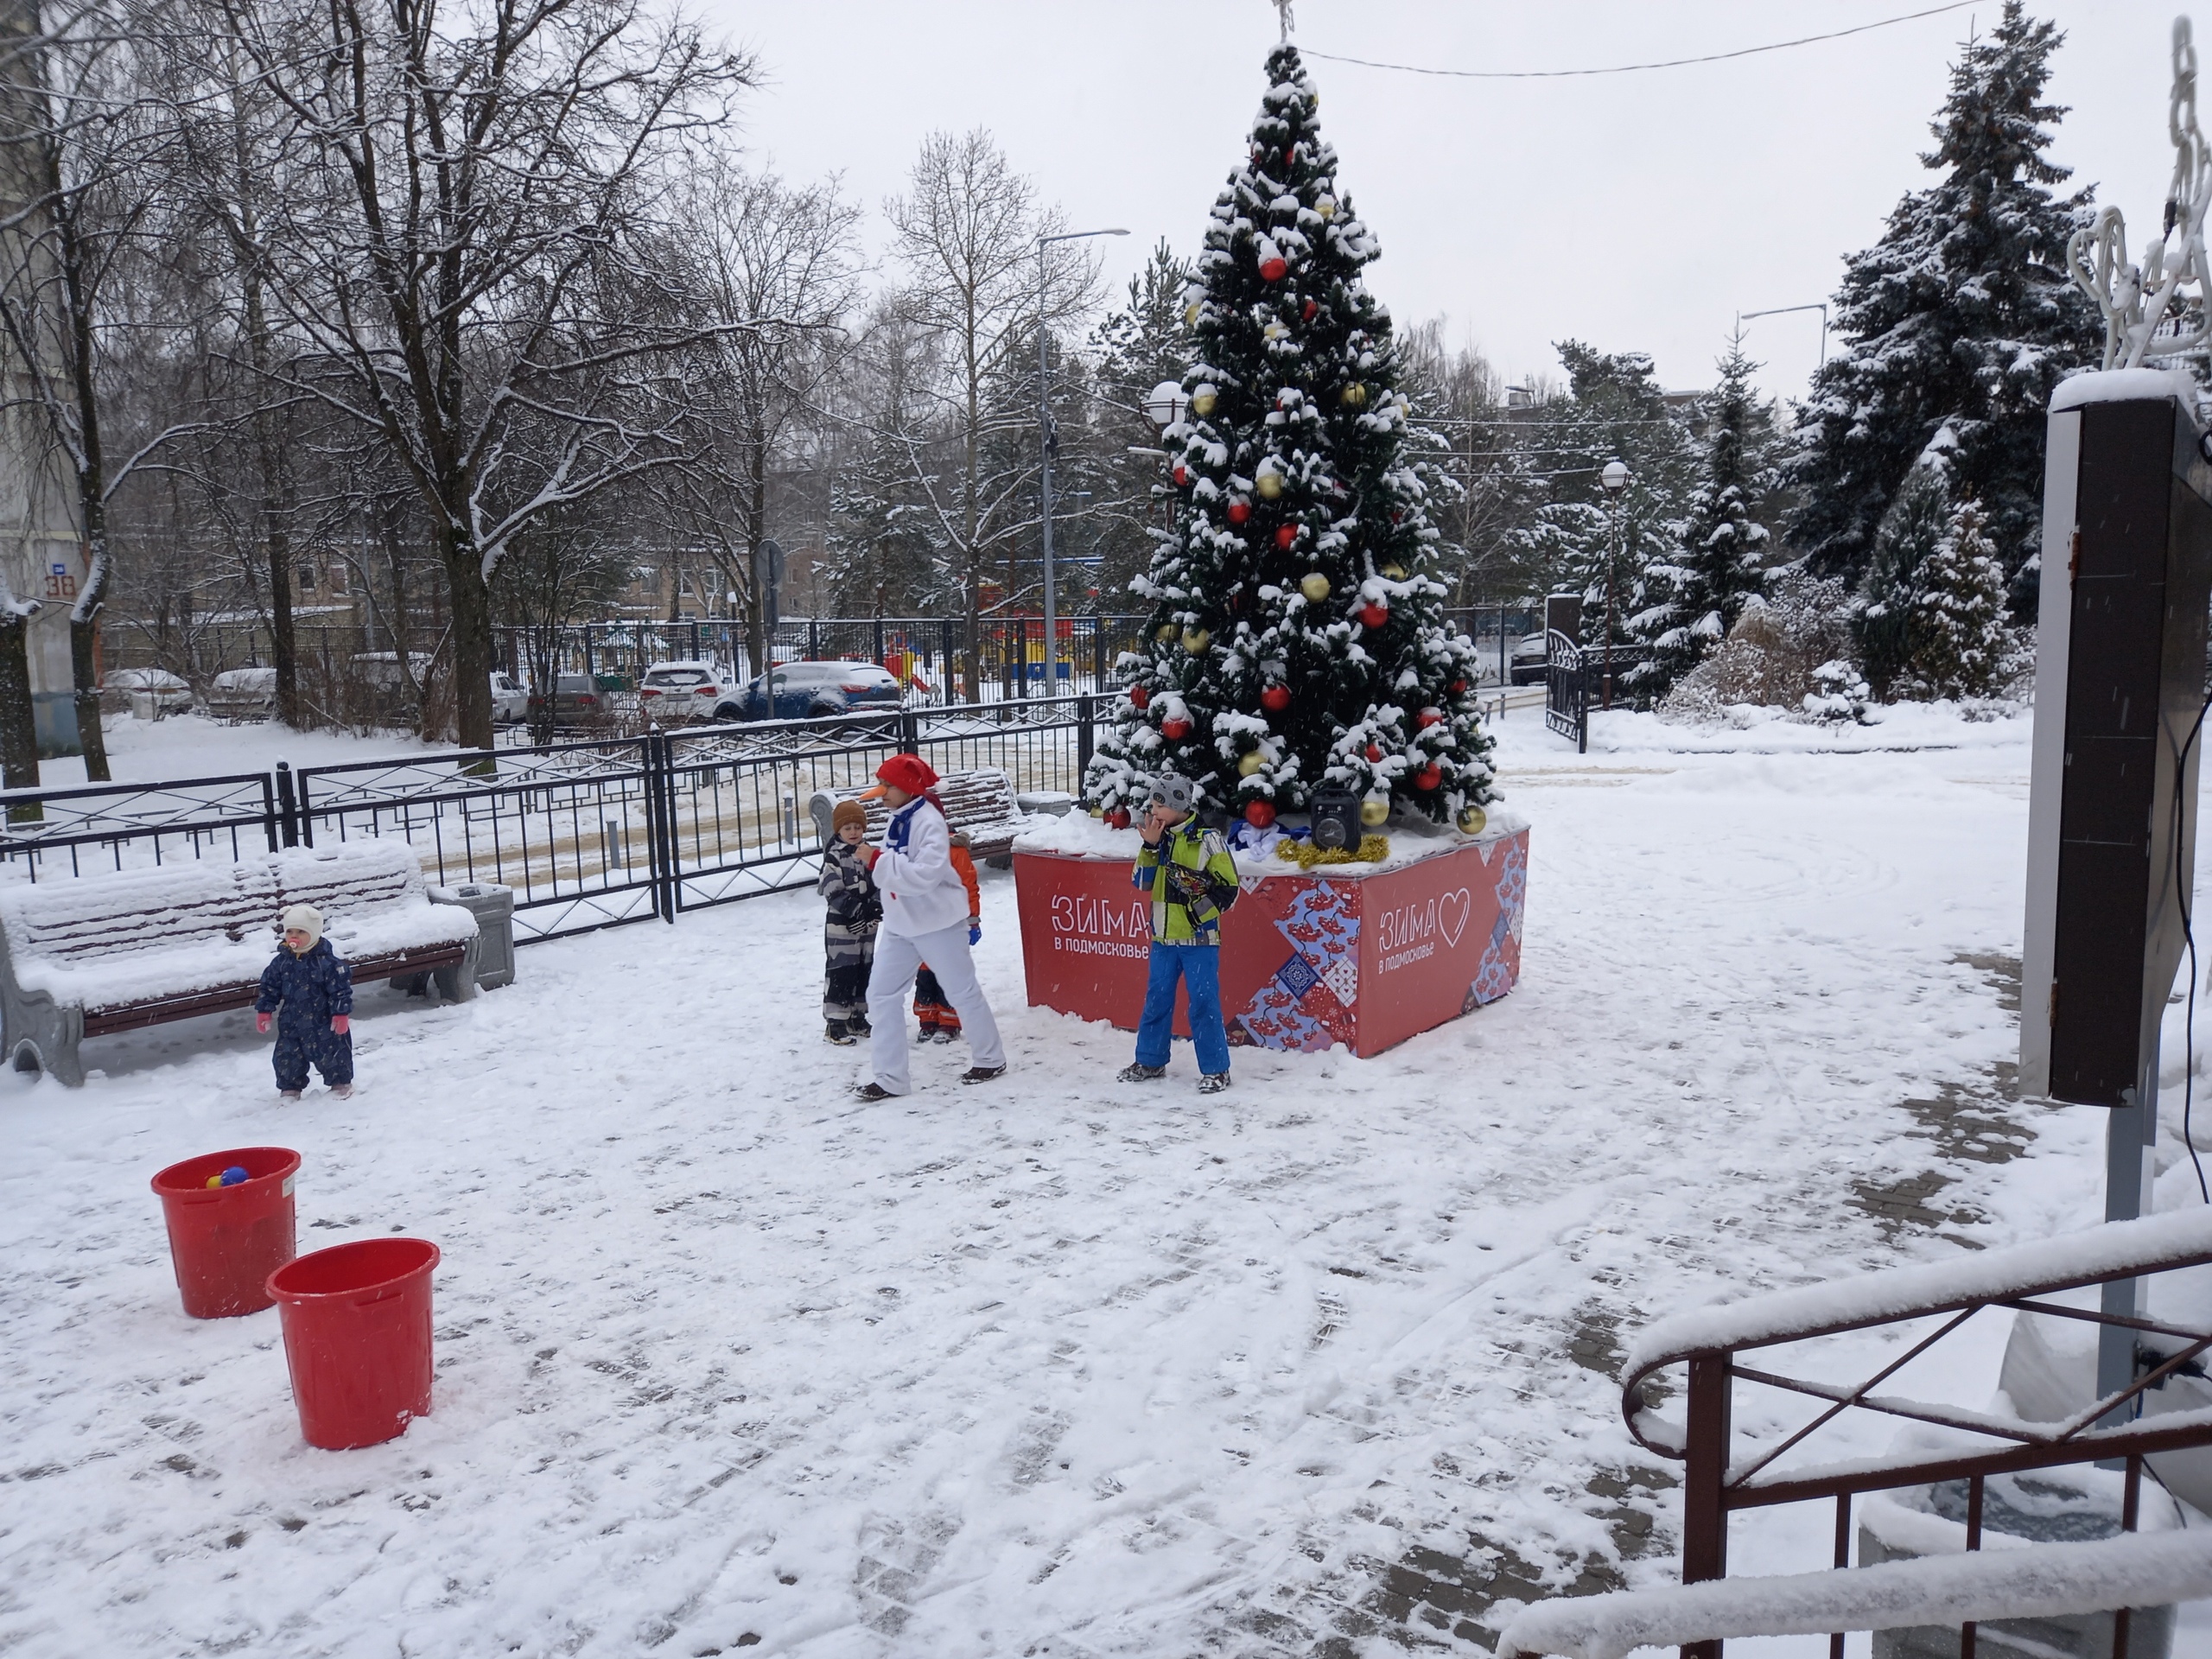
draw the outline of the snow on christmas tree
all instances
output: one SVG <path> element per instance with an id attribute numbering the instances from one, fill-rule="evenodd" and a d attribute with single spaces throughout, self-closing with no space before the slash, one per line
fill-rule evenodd
<path id="1" fill-rule="evenodd" d="M 2005 626 L 2005 578 L 1994 542 L 1988 533 L 1986 515 L 1977 500 L 1968 498 L 1952 507 L 1943 533 L 1920 567 L 1911 598 L 1910 669 L 1915 695 L 1929 699 L 1986 696 L 1995 691 L 2011 652 Z"/>
<path id="2" fill-rule="evenodd" d="M 1185 308 L 1196 359 L 1181 379 L 1188 411 L 1167 429 L 1176 522 L 1132 588 L 1152 604 L 1146 645 L 1119 661 L 1124 690 L 1086 779 L 1086 796 L 1116 820 L 1141 803 L 1154 775 L 1171 772 L 1192 779 L 1208 801 L 1262 827 L 1325 788 L 1357 793 L 1366 822 L 1379 824 L 1394 804 L 1469 827 L 1494 793 L 1490 742 L 1478 724 L 1474 647 L 1442 622 L 1445 587 L 1430 569 L 1438 537 L 1425 508 L 1440 480 L 1422 456 L 1433 442 L 1412 427 L 1389 317 L 1359 276 L 1379 250 L 1336 177 L 1337 156 L 1317 128 L 1318 94 L 1287 41 L 1268 59 L 1268 86 L 1243 162 L 1213 207 Z"/>
<path id="3" fill-rule="evenodd" d="M 2087 298 L 2067 278 L 2064 253 L 2072 232 L 2087 219 L 2087 193 L 2058 200 L 2050 189 L 2069 175 L 2044 156 L 2063 109 L 2044 101 L 2051 54 L 2063 38 L 2052 24 L 2027 17 L 2018 0 L 2007 0 L 1996 29 L 1965 46 L 1934 128 L 1939 149 L 1922 158 L 1943 181 L 1899 202 L 1879 243 L 1851 258 L 1837 300 L 1837 327 L 1851 344 L 1816 373 L 1787 475 L 1800 500 L 1787 529 L 1815 574 L 1859 580 L 1873 560 L 1880 524 L 1916 460 L 1939 430 L 1951 434 L 1953 483 L 1981 501 L 2018 607 L 2031 605 L 2040 532 L 2045 412 L 2052 386 L 2069 371 L 2092 361 L 2101 330 Z"/>
<path id="4" fill-rule="evenodd" d="M 1770 483 L 1763 454 L 1770 424 L 1753 395 L 1749 378 L 1757 365 L 1743 354 L 1739 335 L 1719 365 L 1721 382 L 1707 403 L 1709 425 L 1703 442 L 1702 476 L 1691 499 L 1681 546 L 1672 559 L 1649 566 L 1642 573 L 1640 595 L 1645 605 L 1629 622 L 1630 635 L 1649 643 L 1650 654 L 1630 676 L 1638 698 L 1656 700 L 1719 647 L 1742 613 L 1745 601 L 1764 588 L 1769 533 L 1755 516 Z"/>

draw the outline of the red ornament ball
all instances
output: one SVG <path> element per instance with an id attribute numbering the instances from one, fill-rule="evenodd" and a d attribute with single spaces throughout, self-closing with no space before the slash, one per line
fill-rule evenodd
<path id="1" fill-rule="evenodd" d="M 1452 682 L 1449 688 L 1451 694 L 1454 696 L 1464 695 L 1467 688 L 1467 682 L 1463 678 L 1458 678 Z"/>
<path id="2" fill-rule="evenodd" d="M 1135 684 L 1129 688 L 1128 695 L 1131 705 L 1141 711 L 1147 708 L 1150 700 L 1149 690 L 1142 684 Z"/>
<path id="3" fill-rule="evenodd" d="M 1422 791 L 1433 791 L 1440 785 L 1442 780 L 1442 774 L 1440 767 L 1432 763 L 1415 774 L 1414 780 L 1416 786 Z"/>
<path id="4" fill-rule="evenodd" d="M 1283 151 L 1283 160 L 1287 165 L 1294 165 L 1295 162 L 1296 151 L 1296 146 L 1293 145 Z"/>
<path id="5" fill-rule="evenodd" d="M 1162 735 L 1170 741 L 1179 741 L 1188 736 L 1192 729 L 1192 724 L 1186 718 L 1171 717 L 1162 721 L 1160 728 Z"/>
<path id="6" fill-rule="evenodd" d="M 1226 518 L 1230 524 L 1242 525 L 1250 518 L 1251 507 L 1249 501 L 1238 499 L 1230 501 L 1226 509 Z"/>
<path id="7" fill-rule="evenodd" d="M 1257 829 L 1265 830 L 1274 823 L 1276 815 L 1274 804 L 1263 799 L 1255 799 L 1247 804 L 1243 815 L 1247 822 Z"/>
<path id="8" fill-rule="evenodd" d="M 1317 302 L 1309 298 L 1304 303 L 1301 313 L 1303 320 L 1310 321 L 1318 315 L 1319 307 Z"/>
<path id="9" fill-rule="evenodd" d="M 1378 601 L 1370 601 L 1362 607 L 1358 613 L 1360 620 L 1364 626 L 1370 629 L 1379 629 L 1386 624 L 1389 614 L 1389 607 Z"/>
<path id="10" fill-rule="evenodd" d="M 1287 550 L 1295 544 L 1298 532 L 1296 525 L 1287 524 L 1278 527 L 1274 538 L 1278 548 Z"/>
<path id="11" fill-rule="evenodd" d="M 1131 821 L 1131 815 L 1126 808 L 1117 807 L 1104 814 L 1104 821 L 1109 826 L 1117 830 L 1128 828 Z"/>
<path id="12" fill-rule="evenodd" d="M 1179 462 L 1173 469 L 1173 477 L 1174 484 L 1179 487 L 1187 487 L 1190 481 L 1190 476 L 1187 467 Z"/>
<path id="13" fill-rule="evenodd" d="M 1272 712 L 1281 712 L 1289 706 L 1292 700 L 1291 692 L 1286 685 L 1277 683 L 1267 685 L 1261 693 L 1260 701 L 1263 709 Z"/>
<path id="14" fill-rule="evenodd" d="M 1421 709 L 1417 715 L 1417 728 L 1426 728 L 1440 723 L 1446 717 L 1441 710 L 1433 707 L 1427 707 Z"/>
<path id="15" fill-rule="evenodd" d="M 1259 274 L 1264 281 L 1271 283 L 1282 280 L 1287 273 L 1287 261 L 1278 256 L 1263 260 L 1259 266 Z"/>
<path id="16" fill-rule="evenodd" d="M 1365 757 L 1370 764 L 1379 763 L 1382 758 L 1382 752 L 1378 745 L 1370 744 L 1365 749 Z"/>

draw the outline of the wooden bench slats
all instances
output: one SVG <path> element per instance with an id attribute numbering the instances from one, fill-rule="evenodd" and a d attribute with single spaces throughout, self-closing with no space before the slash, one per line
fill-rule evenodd
<path id="1" fill-rule="evenodd" d="M 147 1027 L 207 1013 L 224 1012 L 252 1006 L 258 997 L 259 982 L 255 980 L 152 999 L 144 999 L 111 1007 L 86 1007 L 84 1014 L 84 1033 L 87 1037 Z M 452 944 L 389 953 L 350 962 L 353 982 L 358 985 L 429 970 L 461 962 L 467 953 L 465 944 Z"/>
<path id="2" fill-rule="evenodd" d="M 1012 779 L 1002 770 L 992 767 L 943 773 L 936 791 L 950 829 L 967 833 L 971 853 L 977 857 L 995 857 L 1007 854 L 1026 821 L 1018 808 Z M 840 801 L 859 798 L 868 813 L 868 839 L 880 844 L 892 811 L 880 796 L 865 792 L 877 786 L 869 785 L 817 792 L 809 805 L 824 840 L 830 834 L 830 815 Z"/>

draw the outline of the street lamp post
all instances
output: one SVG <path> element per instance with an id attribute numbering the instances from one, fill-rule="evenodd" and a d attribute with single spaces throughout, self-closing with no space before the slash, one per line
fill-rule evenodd
<path id="1" fill-rule="evenodd" d="M 1049 373 L 1046 321 L 1047 288 L 1046 248 L 1049 244 L 1103 236 L 1125 236 L 1129 233 L 1125 228 L 1109 228 L 1079 232 L 1039 235 L 1037 239 L 1039 266 L 1039 409 L 1042 460 L 1040 501 L 1043 576 L 1046 679 L 1045 694 L 1050 697 L 1057 690 L 1057 633 L 1055 571 L 1052 537 L 1052 466 L 1058 442 L 1049 409 Z M 1026 660 L 1019 667 L 1026 688 L 1028 670 Z"/>
<path id="2" fill-rule="evenodd" d="M 1613 683 L 1613 645 L 1615 628 L 1615 586 L 1617 562 L 1621 550 L 1621 501 L 1630 478 L 1630 469 L 1618 458 L 1605 464 L 1599 479 L 1608 498 L 1611 520 L 1606 569 L 1603 688 L 1603 709 L 1611 710 Z"/>
<path id="3" fill-rule="evenodd" d="M 1826 341 L 1828 327 L 1828 306 L 1825 302 L 1764 309 L 1738 315 L 1738 324 L 1739 330 L 1741 321 L 1755 318 L 1818 310 L 1821 315 L 1820 365 L 1825 367 Z"/>

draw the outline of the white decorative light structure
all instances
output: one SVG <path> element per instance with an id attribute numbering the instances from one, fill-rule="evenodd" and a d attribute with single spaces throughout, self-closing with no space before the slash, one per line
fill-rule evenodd
<path id="1" fill-rule="evenodd" d="M 2152 359 L 2204 353 L 2212 336 L 2212 262 L 2208 262 L 2203 233 L 2208 206 L 2212 206 L 2212 156 L 2198 125 L 2196 106 L 2196 57 L 2189 18 L 2178 16 L 2173 23 L 2170 133 L 2177 156 L 2164 209 L 2163 235 L 2147 247 L 2139 265 L 2128 261 L 2125 223 L 2117 207 L 2101 208 L 2092 226 L 2072 237 L 2066 257 L 2071 277 L 2097 304 L 2107 322 L 2103 368 L 2136 368 Z"/>
<path id="2" fill-rule="evenodd" d="M 1156 425 L 1164 429 L 1180 420 L 1189 403 L 1179 382 L 1164 380 L 1155 386 L 1141 405 L 1144 414 Z"/>

